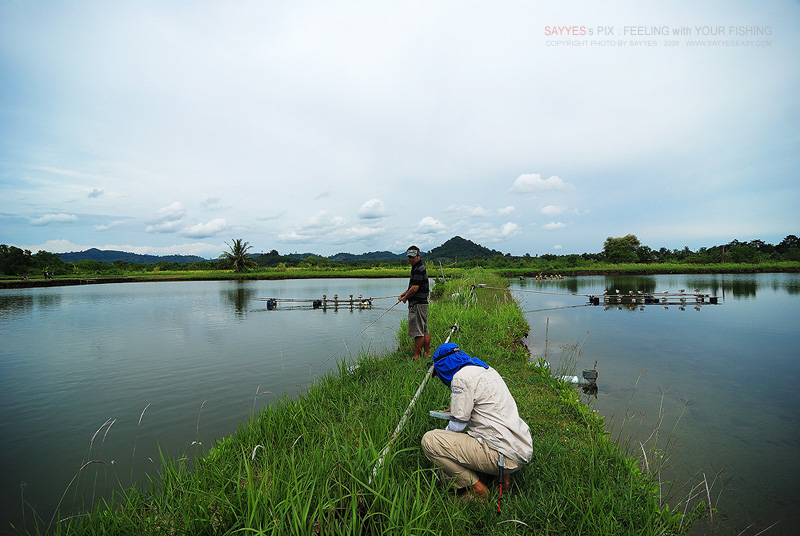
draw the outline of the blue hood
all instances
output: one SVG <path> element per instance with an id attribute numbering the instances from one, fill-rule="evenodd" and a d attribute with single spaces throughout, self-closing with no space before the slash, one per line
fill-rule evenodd
<path id="1" fill-rule="evenodd" d="M 445 343 L 438 347 L 432 356 L 435 374 L 439 377 L 444 384 L 450 387 L 452 379 L 455 373 L 463 367 L 471 365 L 478 366 L 488 369 L 488 365 L 479 359 L 471 357 L 463 351 L 454 343 Z"/>

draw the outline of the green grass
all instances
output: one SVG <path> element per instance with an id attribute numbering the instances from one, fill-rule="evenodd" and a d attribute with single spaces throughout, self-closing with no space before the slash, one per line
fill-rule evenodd
<path id="1" fill-rule="evenodd" d="M 268 280 L 322 278 L 373 278 L 408 277 L 408 266 L 396 267 L 382 266 L 355 268 L 344 266 L 310 267 L 288 267 L 278 268 L 260 267 L 244 272 L 236 272 L 232 270 L 162 270 L 151 265 L 143 265 L 141 269 L 119 268 L 112 266 L 101 272 L 82 272 L 65 275 L 56 275 L 54 280 L 46 280 L 41 276 L 34 276 L 24 283 L 19 276 L 0 275 L 0 281 L 8 287 L 39 286 L 73 283 L 113 281 L 188 281 L 211 280 Z M 552 263 L 541 261 L 537 263 L 520 264 L 516 266 L 487 268 L 493 273 L 506 277 L 549 275 L 557 274 L 563 276 L 600 275 L 635 275 L 716 273 L 727 274 L 773 272 L 800 272 L 800 262 L 788 261 L 767 261 L 755 264 L 739 263 L 713 264 L 691 264 L 687 263 L 617 264 L 593 262 L 589 265 L 570 266 L 564 262 Z M 477 264 L 491 264 L 490 260 L 461 262 L 461 267 L 450 267 L 442 268 L 432 261 L 428 267 L 430 275 L 438 277 L 443 273 L 448 277 L 463 277 Z"/>
<path id="2" fill-rule="evenodd" d="M 658 484 L 641 472 L 639 461 L 609 440 L 601 419 L 581 403 L 573 387 L 554 380 L 547 369 L 531 365 L 522 340 L 529 329 L 519 308 L 506 291 L 485 289 L 473 293 L 473 285 L 483 283 L 497 288 L 506 286 L 501 278 L 478 269 L 436 288 L 429 319 L 433 348 L 444 341 L 454 324 L 460 326 L 450 340 L 496 368 L 505 378 L 532 433 L 535 451 L 531 463 L 515 475 L 511 493 L 504 492 L 500 514 L 495 503 L 467 504 L 454 501 L 453 490 L 444 485 L 418 447 L 423 433 L 444 423 L 429 416 L 427 411 L 449 406 L 449 390 L 436 379 L 429 381 L 379 468 L 379 456 L 425 375 L 430 363 L 411 361 L 413 343 L 401 326 L 397 351 L 385 356 L 362 354 L 354 371 L 345 363 L 320 379 L 298 398 L 281 400 L 240 424 L 238 431 L 193 460 L 163 456 L 157 474 L 142 489 L 123 489 L 97 502 L 88 512 L 50 524 L 42 521 L 28 531 L 75 535 L 110 534 L 253 534 L 547 534 L 679 534 L 691 519 L 661 504 Z"/>

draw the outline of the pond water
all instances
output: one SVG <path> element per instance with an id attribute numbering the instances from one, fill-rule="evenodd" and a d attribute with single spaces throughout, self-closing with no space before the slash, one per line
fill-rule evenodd
<path id="1" fill-rule="evenodd" d="M 117 477 L 124 484 L 141 479 L 141 469 L 152 470 L 161 448 L 172 455 L 195 454 L 198 439 L 206 448 L 234 431 L 249 415 L 281 397 L 292 397 L 347 356 L 353 356 L 363 349 L 382 354 L 397 347 L 397 330 L 407 311 L 404 303 L 392 308 L 407 283 L 406 279 L 132 283 L 10 290 L 0 290 L 0 531 L 23 522 L 22 500 L 34 506 L 47 521 L 81 465 L 91 458 L 106 462 L 89 467 L 65 497 L 62 507 L 67 510 L 114 486 Z M 345 306 L 314 309 L 309 302 L 284 302 L 280 299 L 319 299 L 336 295 L 347 300 L 351 294 L 375 298 L 372 310 Z M 269 311 L 261 298 L 278 298 L 278 308 Z M 368 325 L 369 329 L 342 349 Z"/>
<path id="2" fill-rule="evenodd" d="M 640 451 L 643 442 L 649 463 L 656 464 L 651 450 L 656 438 L 668 461 L 661 480 L 674 482 L 672 488 L 662 486 L 671 506 L 690 492 L 691 488 L 707 478 L 710 489 L 698 488 L 719 511 L 714 520 L 714 534 L 755 534 L 777 523 L 766 535 L 797 535 L 800 518 L 796 505 L 800 502 L 800 403 L 798 380 L 800 376 L 800 274 L 760 274 L 756 275 L 667 275 L 640 277 L 585 277 L 548 281 L 512 281 L 513 292 L 523 308 L 531 328 L 528 344 L 534 357 L 544 357 L 556 371 L 561 360 L 568 361 L 578 375 L 598 363 L 597 395 L 583 395 L 584 400 L 595 408 L 632 451 Z M 677 292 L 681 289 L 720 297 L 717 305 L 698 305 L 690 296 L 685 305 L 675 298 L 670 305 L 632 305 L 626 297 L 607 306 L 587 306 L 588 299 L 570 294 L 626 294 L 641 291 L 661 296 L 663 290 Z M 711 530 L 710 520 L 697 524 L 697 533 Z M 567 359 L 571 347 L 578 346 L 581 355 L 576 359 Z"/>
<path id="3" fill-rule="evenodd" d="M 366 348 L 377 353 L 396 348 L 396 332 L 407 311 L 404 304 L 389 310 L 408 280 L 339 280 L 143 283 L 9 290 L 0 291 L 0 527 L 23 523 L 21 502 L 34 505 L 46 521 L 85 460 L 102 460 L 70 487 L 62 505 L 68 510 L 121 481 L 141 480 L 141 470 L 153 469 L 160 447 L 171 455 L 191 455 L 232 433 L 250 414 L 282 397 L 292 397 L 344 358 Z M 794 506 L 800 499 L 800 438 L 796 381 L 800 368 L 800 336 L 796 327 L 800 312 L 800 276 L 793 274 L 763 274 L 748 276 L 659 276 L 623 278 L 585 277 L 548 282 L 511 281 L 530 324 L 529 348 L 557 368 L 565 346 L 579 345 L 581 354 L 572 364 L 578 371 L 598 365 L 598 395 L 582 395 L 637 450 L 661 421 L 659 442 L 670 458 L 661 478 L 677 482 L 668 495 L 680 497 L 707 476 L 713 504 L 720 510 L 714 526 L 717 534 L 753 534 L 779 521 L 767 534 L 794 534 L 800 518 Z M 658 305 L 584 306 L 587 298 L 571 294 L 601 294 L 604 289 L 658 293 L 662 290 L 695 289 L 721 297 L 718 305 Z M 260 297 L 315 299 L 332 295 L 376 297 L 374 309 L 317 309 L 282 301 L 270 312 Z"/>

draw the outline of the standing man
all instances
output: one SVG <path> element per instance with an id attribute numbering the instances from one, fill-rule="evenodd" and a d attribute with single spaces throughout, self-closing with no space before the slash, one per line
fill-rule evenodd
<path id="1" fill-rule="evenodd" d="M 508 486 L 510 482 L 510 474 L 529 463 L 532 456 L 532 440 L 529 428 L 519 415 L 516 403 L 507 386 L 498 372 L 481 360 L 469 356 L 454 343 L 446 343 L 438 347 L 433 356 L 434 372 L 451 391 L 450 404 L 450 419 L 445 429 L 430 430 L 424 434 L 421 442 L 424 455 L 442 470 L 448 480 L 452 481 L 462 497 L 486 501 L 489 496 L 489 489 L 479 479 L 477 472 L 503 476 L 503 485 Z"/>
<path id="2" fill-rule="evenodd" d="M 419 360 L 421 354 L 426 358 L 430 356 L 430 336 L 427 325 L 429 282 L 425 266 L 422 262 L 419 248 L 413 245 L 406 250 L 408 261 L 411 266 L 411 274 L 408 289 L 399 296 L 399 300 L 408 304 L 408 324 L 409 336 L 414 338 L 415 350 L 413 360 Z"/>

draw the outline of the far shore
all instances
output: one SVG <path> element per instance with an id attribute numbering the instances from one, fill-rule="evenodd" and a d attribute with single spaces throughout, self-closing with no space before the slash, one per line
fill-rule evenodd
<path id="1" fill-rule="evenodd" d="M 231 271 L 176 271 L 130 275 L 105 275 L 59 276 L 47 279 L 43 277 L 23 279 L 15 278 L 0 279 L 0 289 L 33 288 L 118 283 L 182 281 L 269 280 L 333 278 L 402 278 L 408 275 L 408 268 L 394 268 L 360 269 L 260 271 L 238 273 Z M 727 264 L 722 266 L 708 265 L 624 265 L 600 269 L 568 268 L 552 269 L 543 271 L 520 268 L 488 268 L 493 272 L 506 278 L 534 278 L 596 276 L 685 274 L 746 274 L 769 273 L 800 273 L 800 263 L 781 263 L 776 264 Z M 447 268 L 442 273 L 448 277 L 457 277 L 463 272 L 463 268 Z M 432 263 L 429 270 L 432 276 L 438 276 L 439 272 Z"/>

